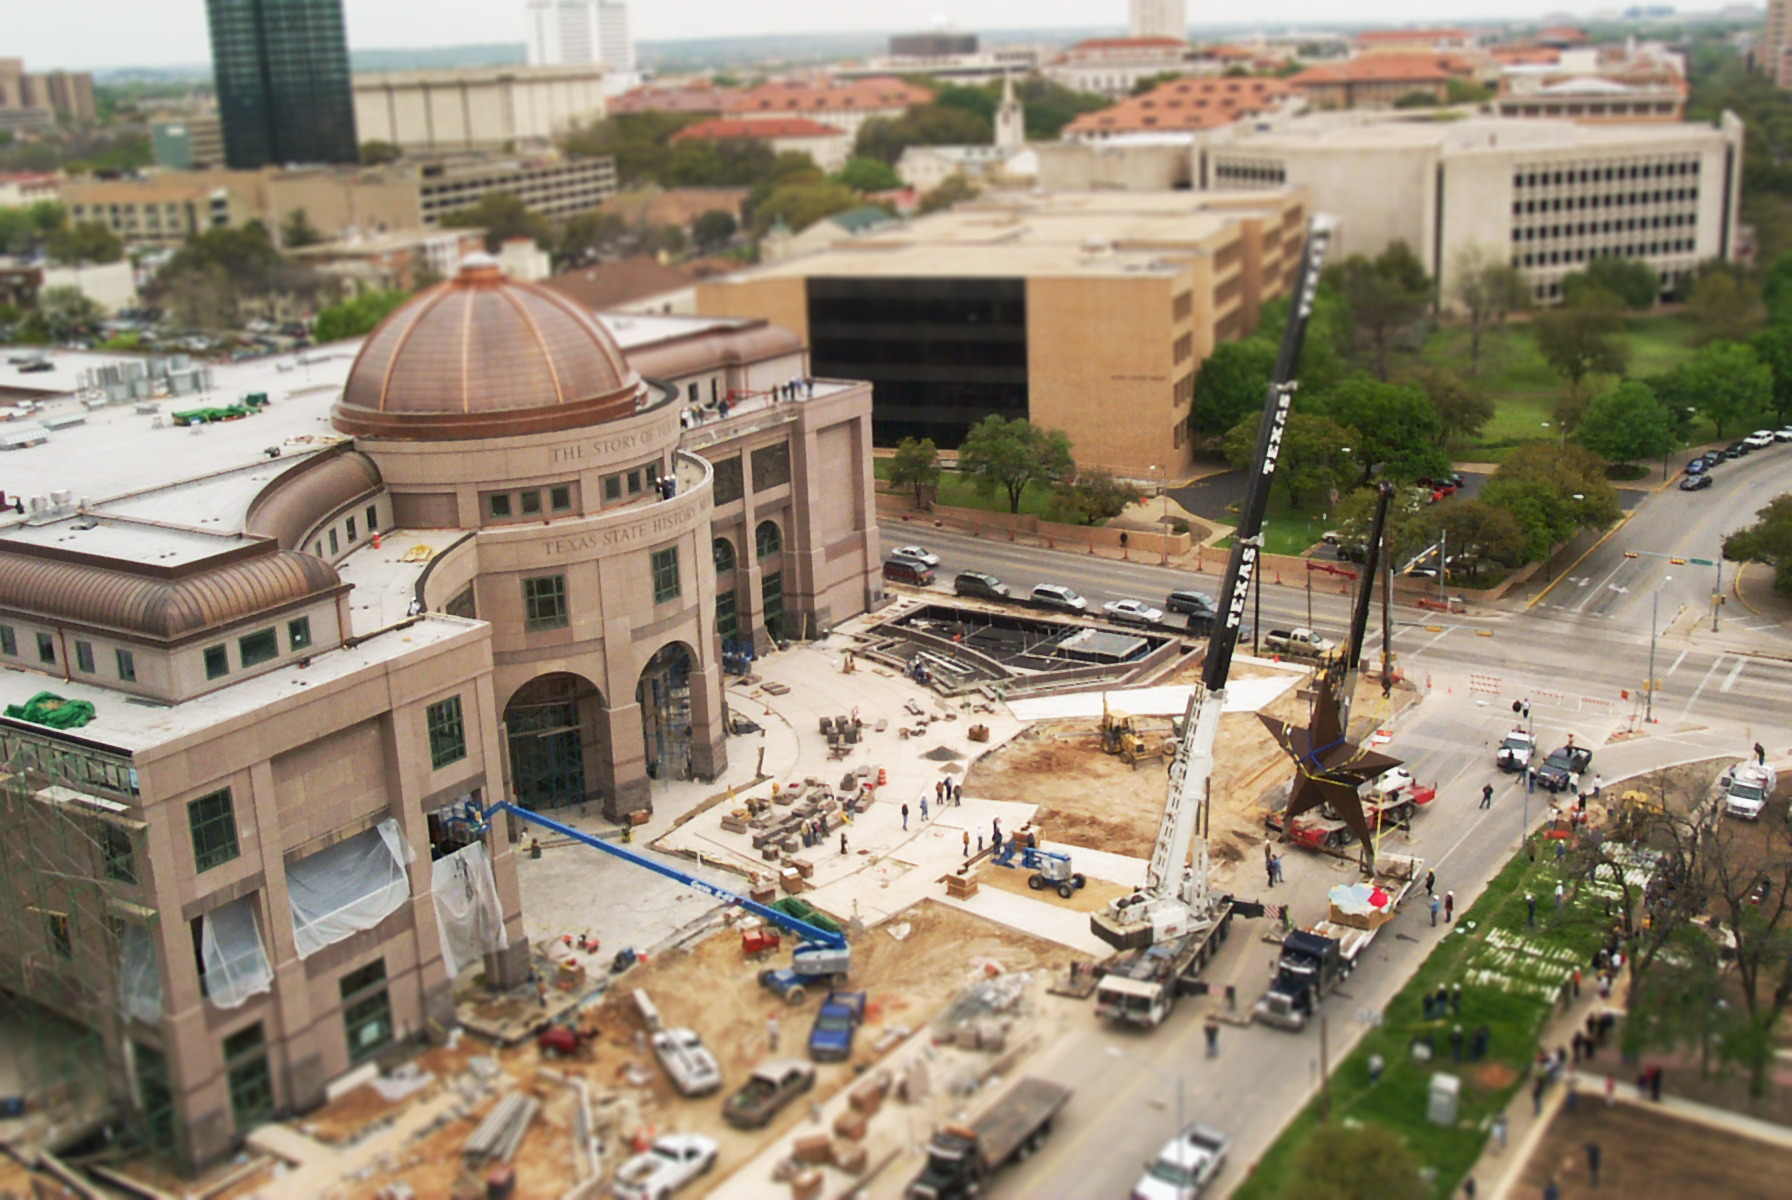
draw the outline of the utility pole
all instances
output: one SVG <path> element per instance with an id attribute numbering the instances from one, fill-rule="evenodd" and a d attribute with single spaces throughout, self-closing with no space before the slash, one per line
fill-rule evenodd
<path id="1" fill-rule="evenodd" d="M 1309 561 L 1306 565 L 1306 598 L 1307 618 L 1306 623 L 1308 628 L 1312 628 L 1313 621 L 1312 612 L 1312 594 L 1311 585 L 1312 565 Z"/>
<path id="2" fill-rule="evenodd" d="M 1322 1121 L 1328 1120 L 1330 1109 L 1328 1053 L 1328 1032 L 1326 1015 L 1322 1012 L 1319 1018 L 1319 1040 L 1320 1100 Z"/>
<path id="3" fill-rule="evenodd" d="M 1383 641 L 1381 650 L 1382 664 L 1382 690 L 1385 699 L 1391 694 L 1392 678 L 1391 623 L 1392 537 L 1392 528 L 1384 528 L 1382 560 L 1382 609 Z"/>
<path id="4" fill-rule="evenodd" d="M 1440 530 L 1438 576 L 1438 599 L 1442 604 L 1445 594 L 1445 576 L 1447 569 L 1448 558 L 1447 553 L 1447 531 Z"/>
<path id="5" fill-rule="evenodd" d="M 1653 699 L 1656 688 L 1655 681 L 1656 652 L 1660 593 L 1667 582 L 1671 582 L 1672 576 L 1665 576 L 1661 586 L 1656 589 L 1652 599 L 1652 614 L 1650 638 L 1649 671 L 1645 686 L 1647 690 L 1646 711 L 1646 723 L 1654 723 L 1653 712 Z"/>
<path id="6" fill-rule="evenodd" d="M 1712 632 L 1719 632 L 1719 612 L 1722 601 L 1722 573 L 1723 551 L 1721 539 L 1719 551 L 1715 559 L 1717 580 L 1712 600 Z"/>

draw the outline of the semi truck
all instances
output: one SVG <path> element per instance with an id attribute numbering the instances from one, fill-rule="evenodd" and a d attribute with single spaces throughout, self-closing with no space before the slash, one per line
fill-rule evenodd
<path id="1" fill-rule="evenodd" d="M 936 1131 L 928 1145 L 926 1166 L 905 1190 L 905 1200 L 961 1200 L 983 1194 L 989 1179 L 1006 1165 L 1029 1157 L 1049 1135 L 1051 1123 L 1071 1098 L 1071 1089 L 1037 1078 L 1022 1078 L 986 1112 L 969 1126 L 953 1124 Z"/>
<path id="2" fill-rule="evenodd" d="M 1178 996 L 1198 991 L 1197 977 L 1228 934 L 1233 904 L 1227 897 L 1216 900 L 1211 921 L 1192 932 L 1128 952 L 1107 969 L 1098 984 L 1096 995 L 1096 1015 L 1107 1020 L 1150 1028 L 1160 1025 L 1171 1014 Z"/>
<path id="3" fill-rule="evenodd" d="M 1254 1006 L 1255 1019 L 1278 1028 L 1299 1032 L 1317 1011 L 1324 997 L 1352 973 L 1363 951 L 1373 941 L 1376 930 L 1344 927 L 1323 920 L 1307 928 L 1291 930 L 1285 937 L 1269 990 Z"/>

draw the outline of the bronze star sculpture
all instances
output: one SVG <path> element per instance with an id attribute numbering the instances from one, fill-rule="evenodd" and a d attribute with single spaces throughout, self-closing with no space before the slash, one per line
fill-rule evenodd
<path id="1" fill-rule="evenodd" d="M 1334 679 L 1322 676 L 1317 679 L 1317 693 L 1308 727 L 1303 728 L 1260 714 L 1259 719 L 1294 760 L 1297 768 L 1284 814 L 1284 839 L 1292 832 L 1295 817 L 1329 804 L 1356 836 L 1364 849 L 1365 861 L 1372 865 L 1373 835 L 1357 791 L 1362 784 L 1401 764 L 1402 760 L 1356 745 L 1348 740 L 1342 726 Z"/>

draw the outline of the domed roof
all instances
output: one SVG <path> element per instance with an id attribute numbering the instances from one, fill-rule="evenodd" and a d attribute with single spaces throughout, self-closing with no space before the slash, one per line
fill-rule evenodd
<path id="1" fill-rule="evenodd" d="M 424 291 L 390 314 L 368 337 L 355 361 L 331 421 L 343 433 L 409 440 L 452 440 L 559 431 L 632 415 L 642 384 L 613 339 L 592 317 L 556 291 L 506 279 L 490 255 L 468 255 L 455 278 Z"/>

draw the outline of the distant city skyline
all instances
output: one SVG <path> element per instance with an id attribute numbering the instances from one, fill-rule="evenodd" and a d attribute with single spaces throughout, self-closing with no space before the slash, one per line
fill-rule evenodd
<path id="1" fill-rule="evenodd" d="M 980 0 L 948 6 L 936 0 L 895 0 L 855 9 L 817 0 L 774 0 L 750 6 L 713 0 L 676 0 L 665 4 L 635 6 L 630 16 L 636 41 L 805 33 L 900 32 L 928 28 L 941 16 L 963 30 L 1126 27 L 1128 0 Z M 9 14 L 5 54 L 26 58 L 37 70 L 188 66 L 209 61 L 204 0 L 182 0 L 147 6 L 132 0 L 65 0 L 63 4 L 15 5 Z M 526 39 L 523 0 L 435 0 L 422 20 L 416 5 L 400 0 L 344 0 L 350 49 L 420 49 L 442 45 L 501 42 L 522 44 Z M 1576 12 L 1583 20 L 1595 10 L 1622 10 L 1624 3 L 1569 5 L 1557 0 L 1485 0 L 1442 6 L 1431 0 L 1364 0 L 1343 18 L 1334 0 L 1266 0 L 1251 9 L 1253 25 L 1269 32 L 1292 26 L 1319 27 L 1341 23 L 1442 24 L 1496 20 L 1532 20 L 1551 13 Z M 1196 27 L 1221 14 L 1204 5 L 1189 13 Z M 1723 3 L 1677 4 L 1683 12 L 1718 11 Z"/>

